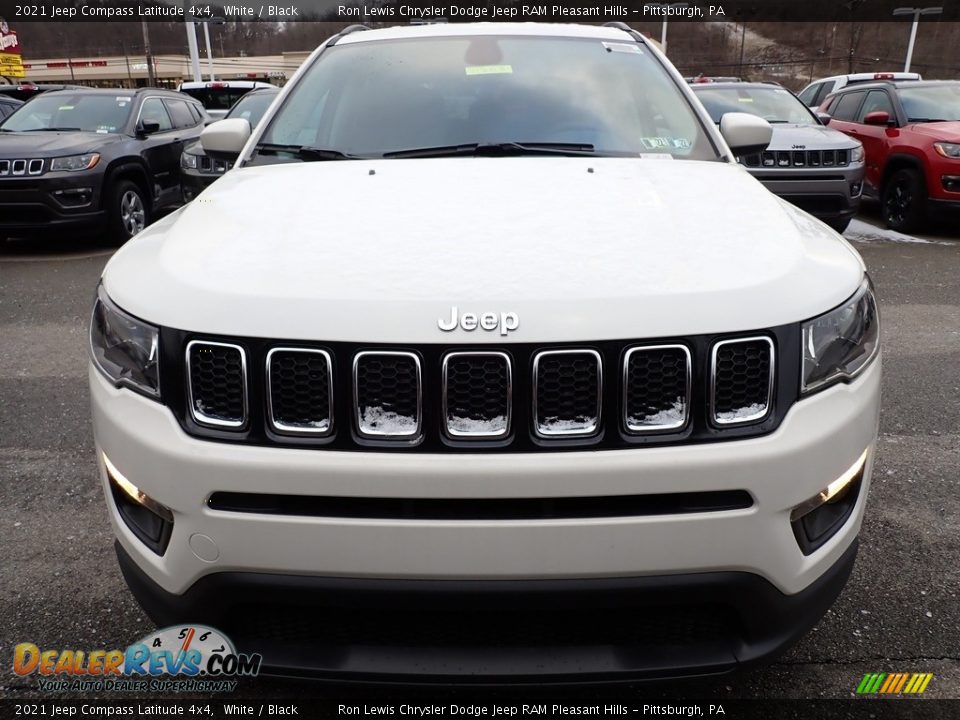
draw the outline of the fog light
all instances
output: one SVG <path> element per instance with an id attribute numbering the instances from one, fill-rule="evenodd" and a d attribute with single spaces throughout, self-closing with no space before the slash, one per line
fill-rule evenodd
<path id="1" fill-rule="evenodd" d="M 114 501 L 121 518 L 134 535 L 158 555 L 163 555 L 169 542 L 174 520 L 171 510 L 147 495 L 138 488 L 119 471 L 102 452 L 103 460 Z"/>
<path id="2" fill-rule="evenodd" d="M 960 176 L 952 176 L 946 175 L 941 177 L 942 184 L 945 190 L 951 192 L 960 192 Z"/>
<path id="3" fill-rule="evenodd" d="M 88 205 L 92 202 L 92 188 L 86 187 L 80 187 L 78 188 L 73 188 L 57 190 L 52 193 L 59 204 L 64 207 L 80 207 Z"/>
<path id="4" fill-rule="evenodd" d="M 862 189 L 862 182 L 856 182 L 851 184 L 851 189 L 850 187 L 852 197 L 856 197 L 860 196 Z"/>
<path id="5" fill-rule="evenodd" d="M 796 539 L 803 553 L 809 555 L 821 546 L 840 529 L 850 516 L 857 501 L 869 452 L 865 450 L 855 463 L 845 472 L 814 497 L 795 507 L 791 513 L 790 520 Z"/>

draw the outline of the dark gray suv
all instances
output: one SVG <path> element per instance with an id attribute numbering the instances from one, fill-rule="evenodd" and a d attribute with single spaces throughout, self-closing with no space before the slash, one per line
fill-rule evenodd
<path id="1" fill-rule="evenodd" d="M 184 145 L 194 141 L 210 119 L 199 102 L 181 93 L 153 88 L 134 89 L 86 89 L 46 92 L 24 104 L 0 124 L 0 236 L 27 235 L 53 230 L 106 230 L 117 242 L 124 242 L 146 226 L 157 209 L 182 202 L 180 158 Z"/>
<path id="2" fill-rule="evenodd" d="M 827 127 L 791 92 L 777 84 L 736 82 L 695 85 L 691 87 L 714 121 L 718 123 L 724 114 L 730 112 L 747 112 L 766 119 L 773 127 L 773 138 L 765 151 L 739 157 L 739 162 L 771 191 L 820 219 L 839 232 L 844 230 L 859 209 L 865 168 L 863 145 L 841 132 Z"/>

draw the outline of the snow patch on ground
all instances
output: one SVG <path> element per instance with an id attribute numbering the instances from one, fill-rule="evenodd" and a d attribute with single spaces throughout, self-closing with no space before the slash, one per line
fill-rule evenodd
<path id="1" fill-rule="evenodd" d="M 880 228 L 857 219 L 853 219 L 845 231 L 843 236 L 848 240 L 865 243 L 890 242 L 920 244 L 929 244 L 950 245 L 951 243 L 920 238 L 904 234 L 885 228 Z"/>

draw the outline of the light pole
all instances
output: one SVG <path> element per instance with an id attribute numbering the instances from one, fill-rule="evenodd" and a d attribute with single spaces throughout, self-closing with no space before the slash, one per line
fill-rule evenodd
<path id="1" fill-rule="evenodd" d="M 896 8 L 893 12 L 893 16 L 913 16 L 913 21 L 908 46 L 904 68 L 904 72 L 908 72 L 910 69 L 915 41 L 920 18 L 921 15 L 940 15 L 944 9 L 940 6 L 921 8 L 906 7 Z"/>
<path id="2" fill-rule="evenodd" d="M 661 49 L 666 56 L 667 53 L 667 29 L 670 8 L 678 10 L 689 7 L 688 3 L 682 2 L 674 2 L 676 3 L 656 4 L 648 4 L 643 7 L 657 8 L 662 14 Z"/>

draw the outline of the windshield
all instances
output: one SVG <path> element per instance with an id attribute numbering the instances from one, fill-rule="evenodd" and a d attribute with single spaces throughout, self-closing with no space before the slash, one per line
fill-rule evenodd
<path id="1" fill-rule="evenodd" d="M 255 127 L 261 120 L 266 110 L 278 94 L 274 92 L 263 92 L 244 96 L 231 110 L 225 117 L 245 119 L 249 122 L 251 127 Z"/>
<path id="2" fill-rule="evenodd" d="M 661 65 L 641 46 L 632 42 L 605 42 L 595 39 L 510 36 L 473 36 L 360 42 L 330 47 L 308 71 L 272 119 L 260 142 L 274 146 L 321 148 L 351 156 L 372 156 L 433 147 L 507 143 L 577 145 L 599 154 L 636 156 L 645 153 L 668 154 L 676 158 L 716 159 L 716 153 L 693 110 Z"/>
<path id="3" fill-rule="evenodd" d="M 132 97 L 128 95 L 98 94 L 76 94 L 59 93 L 42 95 L 25 104 L 3 122 L 2 127 L 5 131 L 69 130 L 105 133 L 119 133 L 127 122 L 132 106 Z"/>
<path id="4" fill-rule="evenodd" d="M 783 123 L 813 125 L 821 124 L 799 99 L 783 88 L 771 86 L 769 87 L 735 87 L 699 89 L 694 91 L 716 124 L 724 114 L 732 112 L 745 112 L 763 118 L 772 123 Z"/>
<path id="5" fill-rule="evenodd" d="M 921 86 L 908 88 L 900 88 L 899 94 L 902 105 L 909 122 L 930 121 L 960 121 L 960 83 L 949 84 Z"/>
<path id="6" fill-rule="evenodd" d="M 207 87 L 193 89 L 181 89 L 181 91 L 197 100 L 209 111 L 227 111 L 241 98 L 254 88 Z"/>

